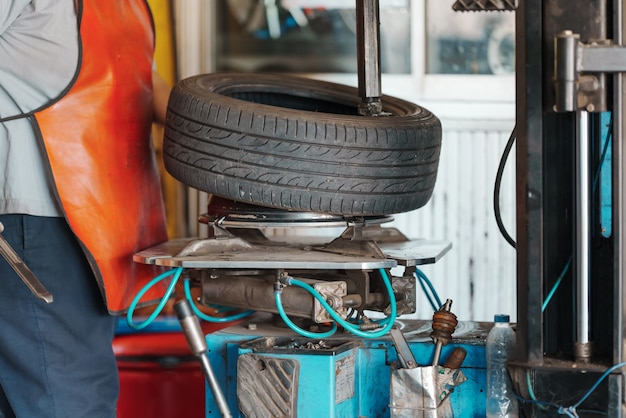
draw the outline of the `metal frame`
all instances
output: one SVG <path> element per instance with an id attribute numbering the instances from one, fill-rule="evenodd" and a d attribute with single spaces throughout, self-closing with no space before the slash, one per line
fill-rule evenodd
<path id="1" fill-rule="evenodd" d="M 530 397 L 527 376 L 538 399 L 560 404 L 577 401 L 608 367 L 624 361 L 624 229 L 625 185 L 622 140 L 613 140 L 613 174 L 612 235 L 607 238 L 593 233 L 593 211 L 586 216 L 581 198 L 591 201 L 580 187 L 591 178 L 574 158 L 584 150 L 575 145 L 577 136 L 586 147 L 585 136 L 597 137 L 599 131 L 592 129 L 599 120 L 598 113 L 587 112 L 612 111 L 613 138 L 622 139 L 624 132 L 624 74 L 626 63 L 623 26 L 626 21 L 622 0 L 526 0 L 519 3 L 516 16 L 517 130 L 517 221 L 518 345 L 517 360 L 511 367 L 512 376 L 520 394 Z M 622 372 L 617 370 L 582 404 L 590 409 L 605 411 L 612 417 L 625 416 Z M 554 300 L 542 313 L 544 301 L 571 256 L 572 262 Z M 526 404 L 527 416 L 540 416 L 543 412 L 535 405 Z M 586 332 L 597 344 L 584 340 Z M 576 218 L 577 213 L 583 214 L 585 219 Z"/>

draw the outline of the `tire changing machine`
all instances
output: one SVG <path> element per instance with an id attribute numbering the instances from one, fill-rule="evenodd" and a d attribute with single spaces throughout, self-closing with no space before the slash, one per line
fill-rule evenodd
<path id="1" fill-rule="evenodd" d="M 249 319 L 205 336 L 201 332 L 193 307 L 188 300 L 177 300 L 175 307 L 192 352 L 200 358 L 207 378 L 206 417 L 389 417 L 393 408 L 396 417 L 415 416 L 443 417 L 443 410 L 463 411 L 463 416 L 482 417 L 485 409 L 485 338 L 491 324 L 457 321 L 449 300 L 436 310 L 431 321 L 387 319 L 416 312 L 417 266 L 438 261 L 451 247 L 450 243 L 408 239 L 397 229 L 381 227 L 391 216 L 348 217 L 322 213 L 292 212 L 237 203 L 213 195 L 206 215 L 200 219 L 209 226 L 209 238 L 196 240 L 173 240 L 134 255 L 135 262 L 185 269 L 186 284 L 201 288 L 200 304 L 210 306 L 218 305 L 256 312 Z M 366 117 L 384 117 L 380 86 L 378 0 L 357 1 L 360 114 Z M 287 235 L 283 241 L 270 240 L 264 233 L 265 228 L 284 228 L 300 231 L 323 227 L 344 228 L 340 236 L 328 239 Z M 411 375 L 408 383 L 394 383 L 401 390 L 392 396 L 389 388 L 400 369 Z M 332 330 L 342 318 L 360 321 L 356 331 L 344 323 L 342 332 Z M 402 275 L 389 277 L 391 268 L 403 268 Z M 322 297 L 318 299 L 302 286 L 301 282 Z"/>
<path id="2" fill-rule="evenodd" d="M 417 266 L 438 261 L 451 247 L 450 243 L 408 239 L 396 229 L 380 227 L 392 217 L 348 217 L 317 213 L 296 213 L 226 201 L 214 196 L 202 221 L 209 225 L 209 239 L 174 241 L 135 254 L 135 262 L 185 269 L 187 284 L 201 288 L 200 304 L 210 306 L 218 305 L 255 311 L 247 320 L 203 336 L 189 301 L 179 300 L 175 307 L 192 352 L 200 358 L 207 378 L 206 416 L 287 417 L 448 417 L 452 410 L 457 417 L 483 417 L 485 409 L 485 340 L 492 323 L 457 321 L 450 299 L 434 312 L 432 320 L 402 320 L 401 315 L 415 313 Z M 359 71 L 360 114 L 366 117 L 384 117 L 380 84 L 378 0 L 357 1 L 357 44 Z M 314 237 L 297 237 L 281 242 L 272 241 L 262 233 L 267 228 L 291 228 L 299 230 L 321 227 L 343 227 L 344 231 L 330 242 Z M 339 316 L 360 319 L 360 332 L 341 330 L 328 337 L 316 337 L 327 333 L 334 319 L 316 298 L 301 287 L 289 285 L 301 281 L 315 289 Z M 365 316 L 372 312 L 399 319 L 392 322 Z M 402 276 L 390 276 L 390 268 L 402 268 Z M 410 378 L 397 377 L 404 370 Z"/>

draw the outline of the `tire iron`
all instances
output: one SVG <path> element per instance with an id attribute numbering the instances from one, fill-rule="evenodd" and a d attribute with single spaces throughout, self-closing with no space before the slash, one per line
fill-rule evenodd
<path id="1" fill-rule="evenodd" d="M 0 254 L 8 263 L 35 297 L 47 303 L 53 303 L 53 296 L 43 285 L 15 251 L 8 242 L 1 234 L 4 230 L 4 226 L 0 221 Z"/>

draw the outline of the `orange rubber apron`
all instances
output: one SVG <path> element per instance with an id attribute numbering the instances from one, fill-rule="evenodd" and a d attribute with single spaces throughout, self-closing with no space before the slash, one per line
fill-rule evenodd
<path id="1" fill-rule="evenodd" d="M 132 254 L 167 240 L 165 219 L 159 179 L 150 138 L 152 107 L 152 63 L 154 40 L 152 18 L 145 0 L 85 0 L 78 2 L 81 42 L 81 58 L 75 81 L 59 100 L 35 114 L 60 203 L 67 221 L 81 244 L 101 288 L 109 311 L 115 313 L 126 310 L 133 298 L 147 282 L 161 272 L 153 267 L 132 262 Z M 145 295 L 144 300 L 162 297 L 162 288 L 154 288 Z"/>

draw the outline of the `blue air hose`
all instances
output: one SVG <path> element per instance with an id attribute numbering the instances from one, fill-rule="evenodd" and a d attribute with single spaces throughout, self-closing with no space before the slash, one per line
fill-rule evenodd
<path id="1" fill-rule="evenodd" d="M 217 323 L 222 323 L 229 322 L 247 317 L 256 311 L 249 310 L 226 317 L 216 317 L 210 316 L 204 313 L 198 309 L 195 303 L 191 294 L 189 280 L 184 280 L 184 288 L 185 296 L 190 303 L 192 309 L 197 316 L 201 319 L 208 322 Z"/>
<path id="2" fill-rule="evenodd" d="M 129 307 L 126 318 L 130 328 L 137 330 L 143 329 L 150 325 L 162 311 L 170 298 L 181 276 L 184 269 L 183 267 L 178 267 L 161 274 L 153 279 L 140 290 L 134 298 Z M 173 276 L 168 288 L 155 309 L 143 322 L 137 323 L 133 322 L 133 315 L 139 302 L 149 289 L 161 281 L 169 277 Z M 241 319 L 253 313 L 255 311 L 247 311 L 226 317 L 213 317 L 205 314 L 199 310 L 196 306 L 190 291 L 189 280 L 185 280 L 184 283 L 185 296 L 189 301 L 194 312 L 199 318 L 208 322 L 219 323 L 223 323 Z"/>
<path id="3" fill-rule="evenodd" d="M 318 339 L 321 338 L 327 338 L 331 336 L 336 332 L 337 328 L 336 323 L 332 322 L 332 327 L 329 331 L 321 333 L 307 331 L 299 327 L 294 323 L 289 318 L 284 310 L 282 302 L 281 294 L 281 290 L 275 290 L 275 301 L 278 313 L 281 318 L 286 325 L 293 331 L 305 337 Z"/>
<path id="4" fill-rule="evenodd" d="M 305 290 L 318 300 L 319 302 L 329 314 L 331 318 L 349 332 L 357 336 L 365 338 L 380 338 L 390 331 L 394 324 L 397 311 L 396 302 L 392 287 L 387 272 L 383 269 L 379 269 L 387 291 L 389 295 L 391 311 L 389 316 L 380 322 L 385 326 L 377 331 L 363 331 L 357 326 L 343 319 L 326 301 L 322 295 L 311 286 L 301 281 L 291 277 L 287 277 L 285 281 L 287 285 L 293 285 L 301 288 Z"/>
<path id="5" fill-rule="evenodd" d="M 181 266 L 165 272 L 154 278 L 139 291 L 131 303 L 127 313 L 127 322 L 130 328 L 137 330 L 141 330 L 151 324 L 154 320 L 162 311 L 171 296 L 182 273 L 183 269 Z M 161 281 L 169 277 L 169 276 L 173 276 L 172 280 L 169 285 L 163 297 L 158 305 L 145 321 L 138 323 L 133 323 L 133 314 L 139 302 L 148 290 Z"/>

